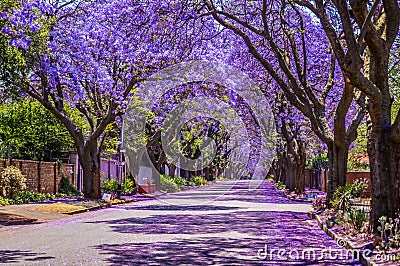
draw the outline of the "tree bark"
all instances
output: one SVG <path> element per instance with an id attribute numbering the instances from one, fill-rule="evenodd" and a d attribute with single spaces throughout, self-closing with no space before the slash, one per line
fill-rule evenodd
<path id="1" fill-rule="evenodd" d="M 368 110 L 370 116 L 371 124 L 367 148 L 370 160 L 371 190 L 371 206 L 370 225 L 373 232 L 377 234 L 378 220 L 381 216 L 386 216 L 394 218 L 400 207 L 399 196 L 399 183 L 400 175 L 399 171 L 400 143 L 395 141 L 396 137 L 393 133 L 393 127 L 391 123 L 391 115 L 392 99 L 389 91 L 388 74 L 388 64 L 389 50 L 384 53 L 377 53 L 373 54 L 370 49 L 367 49 L 367 55 L 365 61 L 366 76 L 380 89 L 380 98 L 370 98 Z"/>
<path id="2" fill-rule="evenodd" d="M 96 142 L 92 147 L 85 147 L 84 152 L 78 152 L 79 160 L 80 164 L 82 168 L 83 176 L 83 188 L 84 198 L 97 199 L 101 198 L 100 181 L 100 155 L 97 150 Z"/>
<path id="3" fill-rule="evenodd" d="M 175 176 L 175 172 L 177 167 L 176 167 L 175 163 L 169 163 L 169 168 L 168 166 L 169 170 L 169 175 L 171 176 Z"/>
<path id="4" fill-rule="evenodd" d="M 300 195 L 305 193 L 305 164 L 304 167 L 297 167 L 297 171 L 296 182 L 295 188 L 296 194 Z"/>
<path id="5" fill-rule="evenodd" d="M 344 186 L 346 183 L 347 161 L 348 161 L 348 149 L 345 144 L 345 146 L 338 146 L 333 141 L 327 144 L 328 152 L 328 170 L 329 168 L 328 177 L 327 205 L 329 205 L 330 201 L 332 198 L 334 192 L 338 186 Z"/>
<path id="6" fill-rule="evenodd" d="M 370 159 L 371 183 L 371 202 L 370 225 L 374 227 L 370 228 L 377 234 L 378 220 L 381 216 L 395 217 L 400 208 L 399 186 L 400 174 L 400 147 L 399 143 L 394 142 L 388 137 L 390 136 L 387 128 L 380 128 L 377 126 L 373 126 L 368 143 L 368 152 Z"/>
<path id="7" fill-rule="evenodd" d="M 210 167 L 206 167 L 204 170 L 204 175 L 206 176 L 204 176 L 207 181 L 211 181 L 214 179 L 210 177 Z"/>
<path id="8" fill-rule="evenodd" d="M 296 160 L 296 166 L 297 170 L 296 181 L 295 190 L 298 195 L 303 194 L 305 191 L 305 176 L 306 156 L 306 150 L 304 145 L 301 145 L 298 150 L 298 154 Z"/>
<path id="9" fill-rule="evenodd" d="M 279 173 L 280 174 L 278 180 L 276 181 L 280 181 L 285 184 L 289 183 L 287 181 L 287 174 L 289 171 L 289 164 L 288 166 L 287 162 L 285 158 L 285 155 L 281 155 L 279 159 L 280 170 Z"/>

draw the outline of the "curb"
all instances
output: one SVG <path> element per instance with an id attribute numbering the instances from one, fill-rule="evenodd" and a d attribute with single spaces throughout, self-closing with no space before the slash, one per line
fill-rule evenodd
<path id="1" fill-rule="evenodd" d="M 108 208 L 114 205 L 119 205 L 129 203 L 136 202 L 140 201 L 141 198 L 154 198 L 168 194 L 174 194 L 172 193 L 163 192 L 161 193 L 156 195 L 150 194 L 140 194 L 140 196 L 136 196 L 135 199 L 125 199 L 125 201 L 123 202 L 112 203 L 110 202 L 102 203 L 98 206 L 90 207 L 85 209 L 68 212 L 64 212 L 63 214 L 72 215 L 87 212 L 97 210 L 103 208 Z"/>
<path id="2" fill-rule="evenodd" d="M 306 203 L 312 203 L 312 200 L 298 199 L 291 197 L 287 196 L 289 195 L 284 193 L 287 198 L 288 199 L 292 201 Z"/>
<path id="3" fill-rule="evenodd" d="M 152 194 L 142 194 L 139 196 L 134 197 L 136 198 L 155 198 L 161 196 L 163 196 L 167 194 L 167 192 L 164 192 L 156 195 Z"/>
<path id="4" fill-rule="evenodd" d="M 128 199 L 123 202 L 111 203 L 112 202 L 100 203 L 99 206 L 95 206 L 87 208 L 80 210 L 73 211 L 67 212 L 62 213 L 64 214 L 72 215 L 77 214 L 92 211 L 97 210 L 103 208 L 108 208 L 114 205 L 119 205 L 133 202 L 133 200 L 129 199 Z"/>
<path id="5" fill-rule="evenodd" d="M 320 218 L 319 215 L 311 211 L 312 212 L 308 212 L 308 216 L 312 219 L 316 220 L 319 226 L 322 230 L 336 241 L 344 239 L 336 234 L 324 224 L 323 223 Z M 363 265 L 368 266 L 378 266 L 378 264 L 377 264 L 370 259 L 360 255 L 359 260 Z M 356 245 L 351 242 L 347 240 L 346 239 L 346 244 L 344 248 L 353 250 L 358 249 L 362 249 L 362 247 L 356 247 Z"/>
<path id="6" fill-rule="evenodd" d="M 26 218 L 24 219 L 12 220 L 2 223 L 0 223 L 0 225 L 4 226 L 17 225 L 23 225 L 30 224 L 34 223 L 38 221 L 37 219 Z"/>
<path id="7" fill-rule="evenodd" d="M 100 206 L 93 206 L 95 207 L 86 208 L 81 210 L 77 210 L 68 212 L 63 212 L 63 214 L 71 215 L 87 212 L 99 209 L 102 207 Z"/>
<path id="8" fill-rule="evenodd" d="M 286 198 L 292 201 L 306 203 L 310 203 L 314 202 L 312 200 L 302 199 L 297 199 L 293 197 L 289 196 L 289 194 L 285 191 L 287 190 L 279 190 L 282 191 Z"/>
<path id="9" fill-rule="evenodd" d="M 271 183 L 276 189 L 282 192 L 287 199 L 292 201 L 306 203 L 312 203 L 312 200 L 302 199 L 297 199 L 293 197 L 290 197 L 288 193 L 287 189 L 279 189 L 274 186 L 274 184 L 275 182 L 269 180 L 265 180 Z"/>

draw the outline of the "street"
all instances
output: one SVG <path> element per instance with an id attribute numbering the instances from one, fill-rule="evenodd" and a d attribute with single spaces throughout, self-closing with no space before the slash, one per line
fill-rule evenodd
<path id="1" fill-rule="evenodd" d="M 285 198 L 283 194 L 267 181 L 256 189 L 248 188 L 249 181 L 224 181 L 197 189 L 189 190 L 164 196 L 158 199 L 132 203 L 80 214 L 47 223 L 19 226 L 4 227 L 0 229 L 0 263 L 9 265 L 250 265 L 254 264 L 267 265 L 362 265 L 344 257 L 327 255 L 319 256 L 323 248 L 338 253 L 346 253 L 340 246 L 320 229 L 315 221 L 308 218 L 307 212 L 311 210 L 311 205 L 291 201 Z M 305 254 L 304 250 L 311 250 L 317 254 Z"/>

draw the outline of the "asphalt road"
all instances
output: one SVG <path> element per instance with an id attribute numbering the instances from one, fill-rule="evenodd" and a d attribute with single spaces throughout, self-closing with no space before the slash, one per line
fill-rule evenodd
<path id="1" fill-rule="evenodd" d="M 309 204 L 302 204 L 289 201 L 269 183 L 265 182 L 256 188 L 245 181 L 237 182 L 222 182 L 195 190 L 190 190 L 163 197 L 159 199 L 133 203 L 81 214 L 47 223 L 1 228 L 0 233 L 0 265 L 254 265 L 361 265 L 346 257 L 344 250 L 339 246 L 317 226 L 316 222 L 307 217 L 307 213 L 311 208 Z"/>

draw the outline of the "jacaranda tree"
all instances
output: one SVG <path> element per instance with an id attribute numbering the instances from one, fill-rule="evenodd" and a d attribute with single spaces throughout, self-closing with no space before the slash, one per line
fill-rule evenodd
<path id="1" fill-rule="evenodd" d="M 24 71 L 17 71 L 12 75 L 7 76 L 7 87 L 15 93 L 24 93 L 38 101 L 63 123 L 73 138 L 83 172 L 84 193 L 86 197 L 95 198 L 100 197 L 100 171 L 99 167 L 101 148 L 106 137 L 105 130 L 124 110 L 138 83 L 153 72 L 169 64 L 177 62 L 186 55 L 191 46 L 180 40 L 189 40 L 190 30 L 178 34 L 179 29 L 185 29 L 186 18 L 179 3 L 166 3 L 162 1 L 148 1 L 144 2 L 131 0 L 117 1 L 77 1 L 61 2 L 57 5 L 38 0 L 34 1 L 22 1 L 20 5 L 2 11 L 2 38 L 7 38 L 8 48 L 23 60 Z M 86 122 L 88 131 L 76 124 L 66 111 L 66 103 L 79 111 Z"/>
<path id="2" fill-rule="evenodd" d="M 399 210 L 400 202 L 400 111 L 392 109 L 393 98 L 391 89 L 389 85 L 389 57 L 395 41 L 399 34 L 400 14 L 399 2 L 395 0 L 369 1 L 340 1 L 336 0 L 325 3 L 324 1 L 300 1 L 294 1 L 314 14 L 323 28 L 345 78 L 346 87 L 356 87 L 368 97 L 368 112 L 371 126 L 369 131 L 368 144 L 368 153 L 370 158 L 372 206 L 370 221 L 376 231 L 379 217 L 385 215 L 393 217 Z M 398 112 L 392 123 L 392 111 Z"/>
<path id="3" fill-rule="evenodd" d="M 205 8 L 198 10 L 203 15 L 210 15 L 223 27 L 227 29 L 240 38 L 249 52 L 263 67 L 282 91 L 290 104 L 299 110 L 309 119 L 311 128 L 321 141 L 325 143 L 328 151 L 329 165 L 329 176 L 328 199 L 332 197 L 335 189 L 340 185 L 344 185 L 347 168 L 348 150 L 357 135 L 357 128 L 364 116 L 364 96 L 356 93 L 356 89 L 344 81 L 344 77 L 336 67 L 336 56 L 332 51 L 322 28 L 319 24 L 314 22 L 310 13 L 304 12 L 291 2 L 283 1 L 242 1 L 238 4 L 234 1 L 226 1 L 222 2 L 205 0 L 204 4 Z M 359 106 L 353 99 L 358 99 Z"/>

